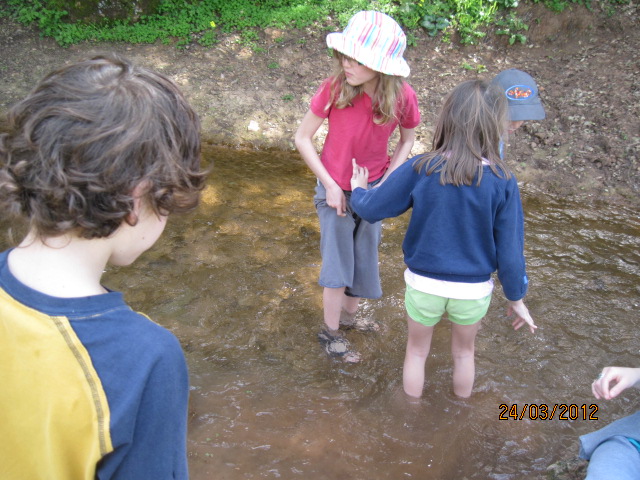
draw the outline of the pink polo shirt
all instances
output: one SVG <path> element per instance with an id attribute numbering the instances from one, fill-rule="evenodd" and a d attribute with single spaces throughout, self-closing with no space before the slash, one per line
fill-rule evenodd
<path id="1" fill-rule="evenodd" d="M 387 124 L 378 125 L 373 122 L 373 113 L 371 97 L 364 93 L 354 99 L 351 106 L 341 109 L 331 106 L 328 110 L 324 110 L 330 98 L 330 79 L 326 79 L 321 85 L 311 101 L 310 108 L 313 113 L 322 118 L 328 118 L 328 132 L 321 155 L 321 161 L 331 176 L 343 190 L 351 191 L 350 180 L 352 176 L 352 158 L 356 159 L 358 164 L 369 169 L 369 181 L 375 181 L 383 176 L 390 163 L 388 148 L 389 139 L 398 124 L 407 129 L 413 129 L 419 124 L 420 119 L 416 95 L 409 83 L 403 82 L 402 98 L 398 100 L 398 114 L 399 122 L 395 120 Z"/>

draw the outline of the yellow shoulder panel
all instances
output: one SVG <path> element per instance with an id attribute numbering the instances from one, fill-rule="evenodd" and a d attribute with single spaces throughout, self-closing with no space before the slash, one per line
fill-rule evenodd
<path id="1" fill-rule="evenodd" d="M 0 289 L 0 421 L 2 432 L 0 439 L 0 462 L 3 479 L 94 479 L 97 461 L 113 450 L 109 429 L 110 413 L 105 392 L 87 351 L 76 335 L 66 317 L 51 317 L 22 305 Z"/>

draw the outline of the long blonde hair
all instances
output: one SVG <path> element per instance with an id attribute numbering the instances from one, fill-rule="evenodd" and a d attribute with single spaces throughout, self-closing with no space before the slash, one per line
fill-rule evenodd
<path id="1" fill-rule="evenodd" d="M 374 123 L 378 125 L 386 124 L 398 119 L 398 100 L 405 101 L 402 95 L 402 90 L 404 81 L 402 77 L 398 76 L 389 75 L 377 72 L 379 81 L 378 82 L 372 100 L 373 113 Z M 324 107 L 327 111 L 332 106 L 341 109 L 352 105 L 352 100 L 364 92 L 363 86 L 361 85 L 355 87 L 348 84 L 342 64 L 343 55 L 334 49 L 335 67 L 335 71 L 331 81 L 330 88 L 331 93 L 328 104 Z"/>
<path id="2" fill-rule="evenodd" d="M 414 163 L 414 167 L 419 173 L 423 167 L 428 175 L 439 171 L 441 184 L 471 185 L 475 177 L 479 186 L 482 177 L 483 167 L 483 160 L 487 160 L 491 169 L 496 175 L 508 179 L 511 174 L 501 155 L 501 138 L 506 130 L 508 115 L 507 102 L 501 91 L 483 80 L 470 80 L 460 84 L 447 95 L 437 122 L 432 143 L 433 150 L 419 157 Z"/>

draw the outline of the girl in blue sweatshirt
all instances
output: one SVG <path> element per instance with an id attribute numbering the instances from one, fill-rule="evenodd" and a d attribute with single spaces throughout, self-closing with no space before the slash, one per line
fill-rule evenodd
<path id="1" fill-rule="evenodd" d="M 409 396 L 420 397 L 424 386 L 425 368 L 434 327 L 446 312 L 452 324 L 453 390 L 459 397 L 470 397 L 475 375 L 474 352 L 475 338 L 490 303 L 493 286 L 492 273 L 496 271 L 509 304 L 508 315 L 514 314 L 513 326 L 516 330 L 527 324 L 532 334 L 537 327 L 523 302 L 527 287 L 524 253 L 524 221 L 517 181 L 500 156 L 500 140 L 508 124 L 507 103 L 501 91 L 481 80 L 471 80 L 458 85 L 446 98 L 435 129 L 432 151 L 415 157 L 401 166 L 379 187 L 367 190 L 368 170 L 353 161 L 352 207 L 359 216 L 370 222 L 397 216 L 412 208 L 412 214 L 403 244 L 406 288 L 405 303 L 408 316 L 408 338 L 403 371 L 404 390 Z"/>

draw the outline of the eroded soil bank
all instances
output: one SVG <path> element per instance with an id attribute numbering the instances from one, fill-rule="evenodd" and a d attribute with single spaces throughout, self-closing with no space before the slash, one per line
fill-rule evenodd
<path id="1" fill-rule="evenodd" d="M 587 200 L 638 204 L 640 185 L 640 85 L 639 81 L 640 37 L 638 5 L 623 6 L 624 13 L 611 17 L 604 11 L 574 7 L 562 13 L 553 13 L 537 5 L 521 6 L 519 14 L 530 23 L 527 45 L 508 46 L 506 37 L 489 37 L 480 45 L 466 47 L 420 35 L 406 55 L 412 69 L 409 80 L 417 92 L 423 116 L 413 154 L 429 149 L 433 122 L 444 95 L 460 81 L 477 76 L 490 77 L 505 68 L 522 68 L 538 80 L 547 114 L 546 120 L 525 125 L 510 142 L 510 159 L 519 179 L 535 189 L 559 194 L 583 196 Z M 331 64 L 324 41 L 325 32 L 267 30 L 263 32 L 259 53 L 241 44 L 236 36 L 225 36 L 212 48 L 193 46 L 180 50 L 170 45 L 83 44 L 64 49 L 35 31 L 5 19 L 0 19 L 0 114 L 25 95 L 45 73 L 67 62 L 99 53 L 113 51 L 168 74 L 179 83 L 203 119 L 203 137 L 210 143 L 262 149 L 267 148 L 293 150 L 292 136 L 308 105 L 309 98 L 321 80 L 331 72 Z M 323 136 L 321 131 L 317 138 L 320 147 Z"/>

